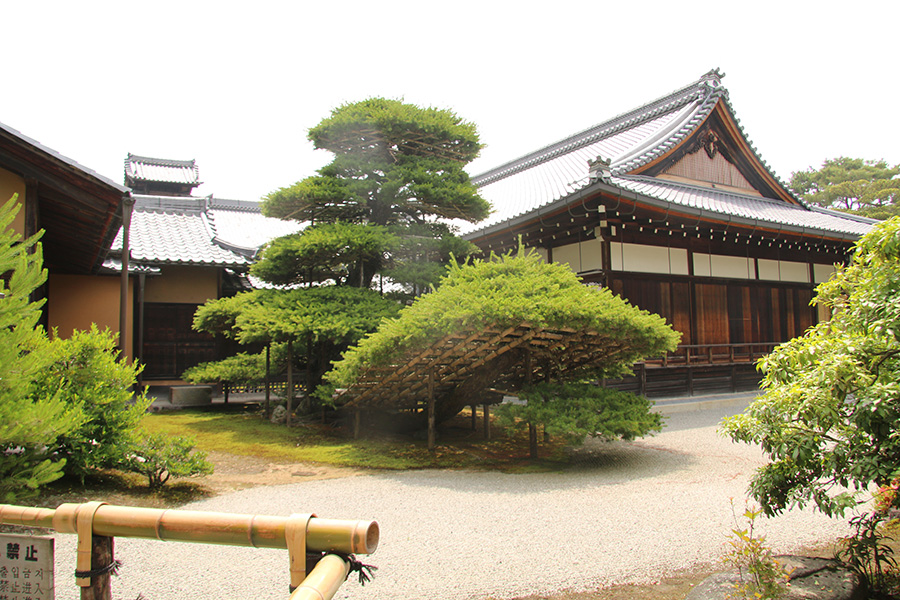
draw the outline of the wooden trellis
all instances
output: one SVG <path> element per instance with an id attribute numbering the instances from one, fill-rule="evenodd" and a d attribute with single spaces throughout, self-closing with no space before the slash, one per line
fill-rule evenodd
<path id="1" fill-rule="evenodd" d="M 626 349 L 614 331 L 600 332 L 567 328 L 533 327 L 526 322 L 503 329 L 491 329 L 448 335 L 422 350 L 408 352 L 389 364 L 371 368 L 363 373 L 354 384 L 339 394 L 337 402 L 350 409 L 416 409 L 426 407 L 429 413 L 429 440 L 433 439 L 434 403 L 452 392 L 479 368 L 513 350 L 522 350 L 522 356 L 530 356 L 529 361 L 519 360 L 503 371 L 497 373 L 492 384 L 494 388 L 516 389 L 529 378 L 539 381 L 551 375 L 559 377 L 590 367 L 617 361 L 617 356 Z"/>

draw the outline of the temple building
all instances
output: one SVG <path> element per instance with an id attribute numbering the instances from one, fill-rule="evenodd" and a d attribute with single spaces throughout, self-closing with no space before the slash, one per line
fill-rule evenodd
<path id="1" fill-rule="evenodd" d="M 487 252 L 503 253 L 522 243 L 549 261 L 565 263 L 587 283 L 604 284 L 636 306 L 664 316 L 683 337 L 677 352 L 636 365 L 634 378 L 608 384 L 656 396 L 754 388 L 759 378 L 753 363 L 776 345 L 798 335 L 825 316 L 810 305 L 816 284 L 828 279 L 837 265 L 846 261 L 856 240 L 872 228 L 872 220 L 804 204 L 764 162 L 739 124 L 718 70 L 711 71 L 695 82 L 654 101 L 473 177 L 483 197 L 493 203 L 494 213 L 484 222 L 468 227 L 463 236 Z"/>

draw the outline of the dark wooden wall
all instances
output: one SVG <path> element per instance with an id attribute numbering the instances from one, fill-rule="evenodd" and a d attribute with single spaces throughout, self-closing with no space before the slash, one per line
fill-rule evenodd
<path id="1" fill-rule="evenodd" d="M 611 272 L 608 281 L 612 291 L 642 309 L 659 314 L 683 334 L 681 344 L 686 345 L 710 345 L 768 343 L 780 343 L 800 335 L 817 321 L 816 310 L 809 305 L 814 293 L 812 284 L 794 284 L 790 283 L 647 275 Z"/>

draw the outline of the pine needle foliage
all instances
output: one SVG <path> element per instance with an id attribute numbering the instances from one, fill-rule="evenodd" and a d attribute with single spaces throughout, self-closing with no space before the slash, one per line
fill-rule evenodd
<path id="1" fill-rule="evenodd" d="M 447 273 L 436 290 L 418 298 L 396 318 L 384 321 L 377 331 L 349 350 L 328 375 L 327 380 L 337 387 L 346 387 L 355 382 L 366 369 L 385 365 L 399 360 L 405 355 L 420 351 L 449 334 L 466 334 L 493 328 L 501 329 L 525 323 L 534 328 L 563 328 L 604 333 L 622 346 L 616 360 L 593 365 L 575 376 L 614 377 L 625 373 L 634 362 L 648 356 L 658 355 L 675 347 L 681 337 L 661 317 L 636 308 L 604 288 L 583 285 L 577 276 L 564 265 L 543 262 L 540 256 L 520 248 L 518 252 L 463 264 L 452 262 Z"/>
<path id="2" fill-rule="evenodd" d="M 35 495 L 39 487 L 62 476 L 64 461 L 55 460 L 53 454 L 57 438 L 78 428 L 85 419 L 77 406 L 70 406 L 57 394 L 34 396 L 35 382 L 50 361 L 45 349 L 48 342 L 45 333 L 38 325 L 41 314 L 42 301 L 32 303 L 29 296 L 46 280 L 47 274 L 43 267 L 39 234 L 24 240 L 12 230 L 11 226 L 18 211 L 17 196 L 0 206 L 0 502 L 11 502 Z"/>

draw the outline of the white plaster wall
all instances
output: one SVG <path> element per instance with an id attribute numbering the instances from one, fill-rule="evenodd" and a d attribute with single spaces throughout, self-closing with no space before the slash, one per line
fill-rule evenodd
<path id="1" fill-rule="evenodd" d="M 758 259 L 759 271 L 760 279 L 769 280 L 790 282 L 809 283 L 809 268 L 807 263 L 791 261 L 781 261 L 765 259 Z"/>
<path id="2" fill-rule="evenodd" d="M 717 255 L 712 255 L 704 253 L 693 253 L 694 273 L 697 276 L 749 279 L 755 279 L 755 267 L 752 258 Z"/>
<path id="3" fill-rule="evenodd" d="M 651 273 L 688 275 L 687 249 L 672 248 L 613 242 L 610 246 L 611 250 L 611 266 L 613 270 Z"/>
<path id="4" fill-rule="evenodd" d="M 566 263 L 576 273 L 598 269 L 602 269 L 602 241 L 598 239 L 593 239 L 582 242 L 566 245 L 553 248 L 553 261 L 557 263 Z M 546 261 L 546 250 L 543 255 Z"/>
<path id="5" fill-rule="evenodd" d="M 814 283 L 821 283 L 828 280 L 836 270 L 834 265 L 814 264 L 813 267 Z"/>

